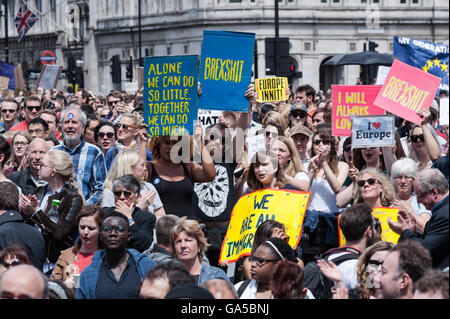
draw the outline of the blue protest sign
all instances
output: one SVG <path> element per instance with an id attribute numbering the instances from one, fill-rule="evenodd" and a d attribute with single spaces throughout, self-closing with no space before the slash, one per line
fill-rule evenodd
<path id="1" fill-rule="evenodd" d="M 197 88 L 198 76 L 198 56 L 166 56 L 164 57 L 146 57 L 144 64 L 144 114 L 145 122 L 148 126 L 148 132 L 150 136 L 193 135 L 193 121 L 197 120 L 198 104 L 198 92 Z"/>
<path id="2" fill-rule="evenodd" d="M 412 39 L 404 37 L 394 36 L 394 56 L 398 58 L 401 61 L 409 65 L 420 69 L 441 78 L 441 83 L 437 92 L 438 94 L 440 90 L 446 90 L 448 93 L 449 87 L 449 46 L 446 44 L 440 44 L 422 40 Z"/>
<path id="3" fill-rule="evenodd" d="M 244 33 L 221 31 L 204 31 L 203 37 L 199 78 L 202 90 L 202 94 L 199 99 L 199 109 L 222 110 L 244 112 L 248 112 L 248 101 L 244 95 L 251 81 L 251 77 L 254 53 L 255 37 L 255 33 Z"/>

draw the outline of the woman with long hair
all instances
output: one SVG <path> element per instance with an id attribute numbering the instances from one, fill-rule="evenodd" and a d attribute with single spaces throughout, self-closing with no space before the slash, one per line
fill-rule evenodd
<path id="1" fill-rule="evenodd" d="M 33 194 L 27 197 L 22 196 L 22 202 L 23 212 L 29 219 L 40 227 L 46 241 L 47 251 L 47 257 L 51 263 L 55 263 L 61 251 L 72 246 L 77 233 L 75 222 L 75 217 L 84 205 L 84 198 L 80 193 L 74 181 L 73 163 L 68 153 L 64 151 L 56 150 L 49 150 L 42 159 L 39 174 L 39 178 L 47 182 L 47 185 L 38 187 Z"/>
<path id="2" fill-rule="evenodd" d="M 364 203 L 373 208 L 378 207 L 389 207 L 393 204 L 395 191 L 393 186 L 388 177 L 377 169 L 375 168 L 369 167 L 362 170 L 358 175 L 356 182 L 353 187 L 353 196 L 354 200 L 353 204 Z"/>

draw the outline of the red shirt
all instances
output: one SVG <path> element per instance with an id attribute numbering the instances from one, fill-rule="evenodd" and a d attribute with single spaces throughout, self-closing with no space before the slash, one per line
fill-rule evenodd
<path id="1" fill-rule="evenodd" d="M 85 268 L 91 264 L 92 258 L 93 257 L 95 253 L 86 254 L 81 252 L 78 252 L 75 257 L 74 263 L 75 265 L 75 273 L 76 273 L 80 274 L 83 270 Z"/>
<path id="2" fill-rule="evenodd" d="M 27 131 L 28 129 L 28 123 L 25 121 L 23 121 L 19 123 L 12 127 L 11 128 L 9 131 Z"/>

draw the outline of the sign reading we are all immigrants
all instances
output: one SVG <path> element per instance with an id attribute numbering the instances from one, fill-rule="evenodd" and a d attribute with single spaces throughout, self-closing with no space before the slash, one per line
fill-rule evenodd
<path id="1" fill-rule="evenodd" d="M 197 120 L 198 102 L 198 95 L 197 82 L 198 84 L 197 56 L 164 56 L 162 57 L 146 57 L 144 65 L 144 114 L 145 122 L 148 126 L 148 132 L 150 136 L 193 135 L 193 121 Z"/>

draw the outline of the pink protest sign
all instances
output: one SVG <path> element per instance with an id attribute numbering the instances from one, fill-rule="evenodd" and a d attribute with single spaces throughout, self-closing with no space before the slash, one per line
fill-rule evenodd
<path id="1" fill-rule="evenodd" d="M 374 105 L 374 101 L 382 86 L 380 85 L 356 85 L 352 86 L 340 85 L 332 85 L 332 134 L 335 136 L 351 136 L 351 116 L 381 115 L 385 114 L 384 110 Z"/>
<path id="2" fill-rule="evenodd" d="M 382 88 L 374 101 L 375 105 L 400 117 L 416 124 L 421 124 L 421 119 L 416 113 L 421 110 L 430 106 L 440 84 L 441 79 L 422 70 L 408 65 L 396 59 L 392 65 Z"/>

